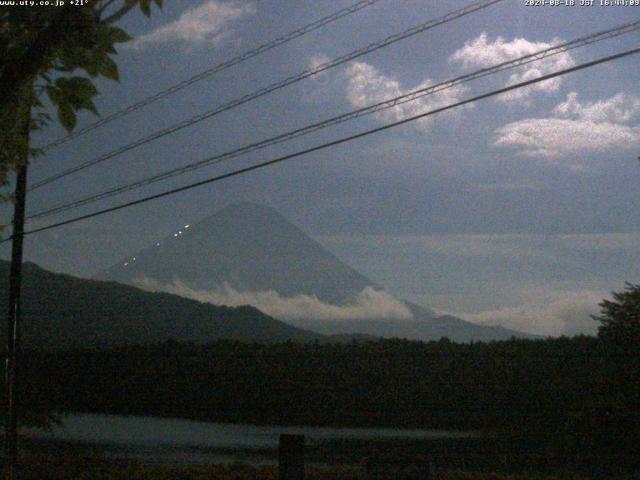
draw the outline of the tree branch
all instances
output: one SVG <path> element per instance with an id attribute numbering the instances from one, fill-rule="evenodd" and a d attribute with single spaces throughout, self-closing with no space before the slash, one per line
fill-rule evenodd
<path id="1" fill-rule="evenodd" d="M 118 0 L 104 0 L 101 4 L 97 11 L 97 14 L 98 20 L 104 12 L 113 4 Z"/>
<path id="2" fill-rule="evenodd" d="M 125 4 L 118 10 L 108 17 L 100 21 L 105 24 L 111 24 L 119 20 L 135 7 L 137 6 L 137 2 L 128 2 L 125 0 Z"/>

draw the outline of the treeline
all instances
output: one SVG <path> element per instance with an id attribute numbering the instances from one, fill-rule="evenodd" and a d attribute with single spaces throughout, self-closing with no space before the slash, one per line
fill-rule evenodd
<path id="1" fill-rule="evenodd" d="M 454 344 L 445 339 L 428 343 L 394 340 L 347 344 L 299 344 L 290 342 L 271 345 L 221 341 L 205 345 L 169 342 L 153 346 L 135 346 L 106 350 L 89 350 L 52 353 L 32 352 L 23 355 L 21 386 L 30 410 L 45 409 L 102 413 L 179 417 L 210 421 L 268 424 L 293 424 L 438 428 L 498 432 L 536 448 L 585 452 L 639 453 L 640 358 L 637 346 L 616 346 L 591 337 L 577 337 L 543 340 L 514 340 L 488 343 Z"/>

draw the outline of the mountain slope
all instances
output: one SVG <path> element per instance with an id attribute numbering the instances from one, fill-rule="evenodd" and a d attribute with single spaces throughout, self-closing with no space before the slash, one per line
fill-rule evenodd
<path id="1" fill-rule="evenodd" d="M 105 347 L 129 344 L 162 342 L 171 339 L 201 343 L 226 338 L 248 341 L 270 342 L 287 340 L 310 341 L 324 338 L 311 332 L 299 329 L 277 320 L 250 306 L 236 307 L 221 307 L 165 293 L 153 293 L 117 283 L 83 279 L 47 271 L 31 263 L 24 263 L 23 268 L 22 319 L 20 327 L 21 343 L 27 348 L 64 349 L 68 348 Z M 0 291 L 6 292 L 8 288 L 9 262 L 0 261 Z M 6 294 L 0 297 L 0 311 L 6 311 Z"/>
<path id="2" fill-rule="evenodd" d="M 213 303 L 233 305 L 250 304 L 275 317 L 297 326 L 326 334 L 359 334 L 427 340 L 438 339 L 445 336 L 455 341 L 508 339 L 513 336 L 526 337 L 530 335 L 498 327 L 479 326 L 452 316 L 438 316 L 427 308 L 399 300 L 384 292 L 371 281 L 341 261 L 272 208 L 245 202 L 226 207 L 197 224 L 187 225 L 151 246 L 123 260 L 100 274 L 98 278 L 116 281 L 158 291 L 167 291 Z"/>
<path id="3" fill-rule="evenodd" d="M 508 340 L 513 337 L 524 338 L 537 338 L 536 336 L 499 327 L 477 325 L 450 315 L 435 316 L 425 313 L 420 306 L 409 305 L 414 315 L 414 319 L 393 321 L 373 319 L 357 319 L 349 322 L 309 320 L 301 321 L 291 320 L 291 324 L 300 328 L 304 327 L 318 333 L 331 335 L 350 334 L 354 335 L 363 334 L 386 338 L 400 338 L 426 341 L 435 340 L 445 337 L 457 342 Z"/>
<path id="4" fill-rule="evenodd" d="M 274 290 L 285 297 L 299 294 L 316 295 L 320 301 L 336 304 L 341 304 L 354 299 L 359 292 L 373 283 L 341 261 L 270 207 L 245 202 L 226 207 L 198 224 L 188 225 L 151 246 L 127 258 L 100 274 L 97 278 L 131 284 L 143 278 L 150 278 L 164 285 L 179 280 L 195 290 L 210 290 L 227 285 L 239 291 L 259 291 Z"/>

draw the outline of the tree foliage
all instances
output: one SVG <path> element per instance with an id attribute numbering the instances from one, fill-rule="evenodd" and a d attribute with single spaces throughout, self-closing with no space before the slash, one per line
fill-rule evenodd
<path id="1" fill-rule="evenodd" d="M 29 132 L 44 127 L 50 120 L 43 103 L 45 96 L 56 109 L 59 122 L 70 132 L 76 126 L 76 112 L 85 109 L 97 114 L 93 100 L 98 92 L 92 80 L 100 76 L 114 80 L 119 80 L 118 68 L 113 58 L 116 53 L 115 45 L 131 39 L 128 34 L 113 24 L 138 5 L 147 17 L 151 12 L 151 0 L 94 0 L 81 6 L 69 4 L 54 8 L 47 6 L 0 6 L 0 185 L 6 185 L 9 173 L 38 152 L 29 146 Z M 23 424 L 50 424 L 55 418 L 50 409 L 35 409 L 26 407 L 19 412 Z M 159 8 L 164 0 L 153 0 Z"/>
<path id="2" fill-rule="evenodd" d="M 42 107 L 45 95 L 56 109 L 58 121 L 70 132 L 76 126 L 76 112 L 85 109 L 97 114 L 93 99 L 98 93 L 92 80 L 100 76 L 114 80 L 119 80 L 118 67 L 113 57 L 116 53 L 116 44 L 129 41 L 130 35 L 113 24 L 138 5 L 145 15 L 150 16 L 152 2 L 161 7 L 164 0 L 96 0 L 81 6 L 67 4 L 59 7 L 0 6 L 0 182 L 6 183 L 8 173 L 37 152 L 30 149 L 26 132 L 43 127 L 51 120 Z"/>
<path id="3" fill-rule="evenodd" d="M 609 344 L 591 336 L 540 340 L 519 340 L 466 344 L 437 341 L 427 343 L 395 339 L 347 344 L 294 343 L 258 344 L 221 340 L 207 345 L 170 341 L 161 344 L 85 350 L 24 353 L 25 393 L 33 404 L 69 411 L 186 418 L 208 421 L 260 424 L 342 426 L 372 426 L 480 430 L 499 438 L 505 439 L 513 453 L 548 455 L 561 465 L 585 456 L 589 462 L 606 462 L 611 455 L 625 454 L 640 460 L 640 413 L 637 407 L 640 396 L 640 366 L 638 356 L 613 358 Z M 624 359 L 624 371 L 618 367 Z"/>
<path id="4" fill-rule="evenodd" d="M 624 291 L 620 292 L 613 292 L 613 300 L 604 300 L 598 305 L 601 307 L 600 314 L 592 317 L 600 323 L 599 332 L 600 338 L 622 346 L 626 345 L 631 346 L 640 347 L 640 285 L 636 284 L 626 283 Z"/>

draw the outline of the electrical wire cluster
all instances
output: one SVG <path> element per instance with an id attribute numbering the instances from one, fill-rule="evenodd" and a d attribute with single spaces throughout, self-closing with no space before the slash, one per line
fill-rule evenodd
<path id="1" fill-rule="evenodd" d="M 27 217 L 31 220 L 44 218 L 119 195 L 202 168 L 212 166 L 334 126 L 406 104 L 468 82 L 543 60 L 552 56 L 640 30 L 640 19 L 540 50 L 536 52 L 468 73 L 320 121 L 222 153 L 81 198 L 46 208 Z M 115 149 L 105 154 L 82 163 L 36 182 L 28 190 L 37 189 L 149 143 L 301 81 L 403 40 L 487 8 L 505 0 L 480 0 L 382 39 L 242 96 Z M 635 48 L 479 95 L 375 128 L 324 143 L 182 186 L 27 231 L 26 235 L 48 230 L 178 193 L 348 142 L 455 108 L 587 68 L 638 53 L 640 49 Z M 46 146 L 46 150 L 56 147 L 118 119 L 227 69 L 377 3 L 382 0 L 360 1 L 224 62 L 220 63 L 153 95 L 143 99 Z"/>

